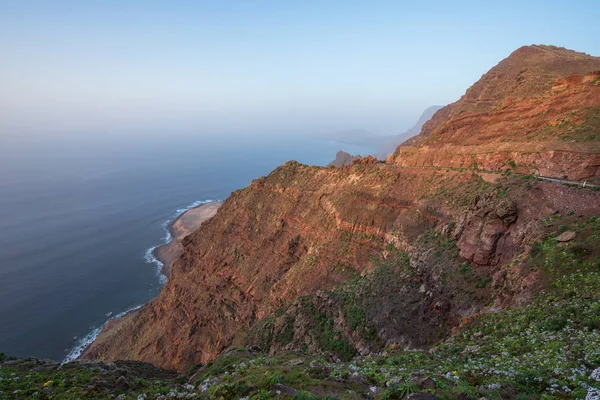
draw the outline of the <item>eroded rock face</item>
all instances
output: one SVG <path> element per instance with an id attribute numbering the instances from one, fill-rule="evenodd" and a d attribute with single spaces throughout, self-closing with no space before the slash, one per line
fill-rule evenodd
<path id="1" fill-rule="evenodd" d="M 171 278 L 157 299 L 137 311 L 109 324 L 100 337 L 85 354 L 90 358 L 143 360 L 181 370 L 195 363 L 207 361 L 231 344 L 257 321 L 298 297 L 322 289 L 332 289 L 355 274 L 370 269 L 372 257 L 381 253 L 384 243 L 394 240 L 401 247 L 445 216 L 415 203 L 416 192 L 425 190 L 427 183 L 414 173 L 388 170 L 386 166 L 375 164 L 359 164 L 343 170 L 311 167 L 291 162 L 277 169 L 267 177 L 255 180 L 250 187 L 234 193 L 221 207 L 216 215 L 183 242 L 185 253 L 174 265 Z M 412 181 L 413 187 L 404 187 Z"/>
<path id="2" fill-rule="evenodd" d="M 461 217 L 458 228 L 458 245 L 461 250 L 460 256 L 479 265 L 495 265 L 504 262 L 514 256 L 516 251 L 520 250 L 520 242 L 515 242 L 514 238 L 507 238 L 510 234 L 509 230 L 518 217 L 518 210 L 516 202 L 508 200 L 495 204 L 489 195 L 477 198 L 473 206 L 466 210 Z"/>
<path id="3" fill-rule="evenodd" d="M 399 343 L 410 347 L 424 346 L 448 334 L 461 318 L 478 311 L 476 299 L 500 296 L 488 287 L 471 291 L 461 281 L 448 278 L 465 261 L 457 252 L 472 260 L 475 275 L 495 277 L 503 271 L 504 262 L 521 253 L 530 239 L 534 240 L 542 228 L 541 216 L 559 209 L 571 209 L 578 213 L 600 213 L 600 204 L 596 193 L 540 182 L 516 180 L 502 200 L 494 186 L 489 187 L 490 194 L 473 195 L 483 182 L 478 175 L 454 171 L 414 170 L 388 165 L 359 163 L 344 169 L 310 167 L 290 162 L 227 199 L 214 217 L 184 241 L 185 253 L 174 265 L 171 278 L 157 299 L 121 319 L 112 321 L 85 354 L 87 358 L 144 360 L 159 366 L 182 371 L 194 364 L 210 360 L 227 347 L 241 343 L 256 323 L 289 306 L 300 296 L 333 290 L 357 274 L 368 274 L 376 268 L 375 261 L 389 258 L 389 245 L 411 255 L 411 274 L 404 280 L 383 279 L 369 290 L 373 295 L 365 297 L 364 311 L 382 343 Z M 498 304 L 509 304 L 532 286 L 517 286 L 531 277 L 524 272 L 523 279 L 512 281 L 514 274 L 493 281 L 504 290 Z M 425 238 L 433 231 L 440 235 L 453 221 L 457 247 L 455 256 L 443 256 L 434 241 Z M 335 299 L 322 296 L 313 306 L 328 311 L 341 329 L 345 323 L 335 312 Z M 361 352 L 375 351 L 374 343 L 353 337 L 349 328 L 348 340 Z M 298 313 L 298 325 L 310 327 L 309 314 Z M 446 197 L 436 197 L 442 187 Z"/>
<path id="4" fill-rule="evenodd" d="M 162 273 L 169 277 L 172 265 L 183 253 L 182 239 L 197 229 L 205 221 L 211 218 L 216 212 L 222 202 L 215 201 L 190 210 L 178 217 L 169 227 L 173 240 L 167 244 L 157 247 L 154 251 L 155 256 L 163 263 Z"/>

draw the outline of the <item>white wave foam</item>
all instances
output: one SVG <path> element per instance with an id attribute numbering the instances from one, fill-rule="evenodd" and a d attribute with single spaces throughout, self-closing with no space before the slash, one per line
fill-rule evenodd
<path id="1" fill-rule="evenodd" d="M 209 200 L 199 200 L 192 203 L 186 207 L 178 209 L 165 221 L 161 225 L 165 233 L 162 244 L 149 248 L 145 253 L 144 258 L 147 264 L 155 264 L 157 276 L 161 285 L 165 284 L 168 278 L 162 272 L 164 265 L 161 261 L 156 258 L 154 252 L 157 247 L 170 243 L 173 239 L 169 228 L 172 223 L 180 216 L 184 213 L 192 209 L 204 204 L 216 201 L 218 200 L 207 199 Z"/>
<path id="2" fill-rule="evenodd" d="M 78 358 L 88 346 L 92 344 L 98 336 L 108 321 L 121 317 L 128 313 L 136 310 L 142 307 L 142 305 L 137 305 L 117 314 L 111 318 L 99 327 L 95 327 L 88 333 L 84 336 L 79 339 L 75 338 L 77 341 L 74 347 L 67 354 L 62 362 L 65 363 L 72 361 Z M 107 314 L 113 314 L 111 312 Z"/>
<path id="3" fill-rule="evenodd" d="M 154 256 L 154 250 L 159 246 L 153 246 L 147 250 L 144 256 L 145 262 L 149 264 L 156 264 L 156 273 L 160 284 L 163 285 L 166 283 L 167 279 L 166 275 L 162 273 L 162 271 L 164 264 L 158 259 Z"/>

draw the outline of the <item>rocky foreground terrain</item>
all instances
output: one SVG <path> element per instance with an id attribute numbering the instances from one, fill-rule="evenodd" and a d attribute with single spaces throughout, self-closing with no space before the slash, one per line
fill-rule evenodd
<path id="1" fill-rule="evenodd" d="M 437 111 L 416 137 L 402 144 L 384 164 L 369 156 L 340 167 L 311 167 L 291 161 L 230 196 L 211 219 L 183 240 L 184 254 L 173 264 L 171 277 L 159 296 L 142 308 L 108 324 L 96 342 L 82 356 L 88 360 L 62 366 L 37 360 L 3 360 L 0 369 L 0 392 L 6 396 L 42 398 L 252 398 L 291 397 L 295 398 L 468 399 L 493 398 L 598 398 L 600 392 L 600 193 L 597 186 L 600 168 L 600 58 L 550 46 L 526 46 L 514 52 L 475 83 L 460 100 Z M 586 182 L 586 186 L 561 184 L 560 178 Z M 540 176 L 559 178 L 557 182 L 541 181 Z"/>

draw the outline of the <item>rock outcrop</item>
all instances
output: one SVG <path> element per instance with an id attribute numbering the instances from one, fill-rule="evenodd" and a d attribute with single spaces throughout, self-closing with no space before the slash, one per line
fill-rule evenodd
<path id="1" fill-rule="evenodd" d="M 351 165 L 353 160 L 361 156 L 354 156 L 348 153 L 341 150 L 340 150 L 336 153 L 336 157 L 335 160 L 331 162 L 328 166 L 339 167 Z"/>

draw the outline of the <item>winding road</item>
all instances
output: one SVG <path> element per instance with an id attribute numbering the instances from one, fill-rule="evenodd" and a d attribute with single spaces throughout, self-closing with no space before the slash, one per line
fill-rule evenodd
<path id="1" fill-rule="evenodd" d="M 549 177 L 534 175 L 535 177 L 536 178 L 543 181 L 547 181 L 553 183 L 560 184 L 575 185 L 580 186 L 583 188 L 599 188 L 600 190 L 600 185 L 591 184 L 586 182 L 587 181 L 580 182 L 582 181 L 577 181 L 567 180 Z"/>
<path id="2" fill-rule="evenodd" d="M 600 189 L 600 185 L 588 183 L 587 181 L 580 181 L 568 180 L 557 178 L 538 175 L 530 175 L 539 180 L 545 181 L 556 184 L 573 185 L 578 186 L 583 188 L 596 189 Z M 407 168 L 430 169 L 441 169 L 448 170 L 461 171 L 465 169 L 444 167 L 432 166 L 403 166 L 391 164 L 387 164 L 383 163 L 385 165 L 389 165 L 394 167 Z M 502 172 L 498 171 L 478 170 L 477 172 L 489 173 L 494 174 L 502 174 Z M 513 175 L 520 175 L 522 176 L 527 174 L 513 173 Z"/>

